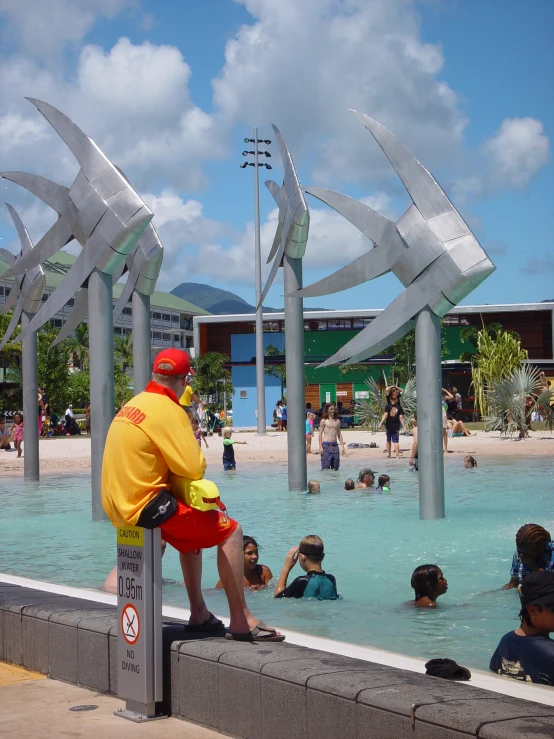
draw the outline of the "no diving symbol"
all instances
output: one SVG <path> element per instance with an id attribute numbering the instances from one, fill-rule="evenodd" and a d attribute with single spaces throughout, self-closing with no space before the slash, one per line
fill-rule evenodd
<path id="1" fill-rule="evenodd" d="M 126 604 L 123 609 L 121 619 L 121 632 L 126 642 L 130 645 L 134 645 L 138 641 L 140 630 L 140 624 L 139 615 L 136 608 L 131 604 Z"/>

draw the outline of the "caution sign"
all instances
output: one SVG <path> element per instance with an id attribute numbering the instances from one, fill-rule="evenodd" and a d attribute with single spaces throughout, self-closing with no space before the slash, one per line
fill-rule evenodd
<path id="1" fill-rule="evenodd" d="M 129 603 L 122 608 L 121 623 L 121 632 L 126 643 L 131 646 L 137 643 L 140 632 L 140 620 L 138 612 L 134 605 Z"/>

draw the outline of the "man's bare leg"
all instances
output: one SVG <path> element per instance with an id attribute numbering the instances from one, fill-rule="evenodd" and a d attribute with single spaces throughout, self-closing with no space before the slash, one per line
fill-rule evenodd
<path id="1" fill-rule="evenodd" d="M 209 613 L 203 597 L 201 585 L 202 571 L 202 551 L 197 554 L 193 552 L 181 553 L 179 557 L 185 585 L 189 599 L 191 615 L 189 621 L 190 625 L 204 624 L 209 618 Z"/>
<path id="2" fill-rule="evenodd" d="M 235 530 L 218 548 L 217 560 L 219 576 L 229 604 L 230 614 L 230 624 L 229 629 L 231 633 L 248 633 L 258 625 L 259 620 L 251 614 L 246 604 L 244 592 L 244 572 L 243 535 L 242 528 L 238 525 Z"/>

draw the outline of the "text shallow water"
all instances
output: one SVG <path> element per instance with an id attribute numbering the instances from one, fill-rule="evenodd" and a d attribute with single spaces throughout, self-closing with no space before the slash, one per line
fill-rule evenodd
<path id="1" fill-rule="evenodd" d="M 407 463 L 371 459 L 370 464 L 391 477 L 391 493 L 343 490 L 344 480 L 358 471 L 347 458 L 340 473 L 319 473 L 323 493 L 316 496 L 288 492 L 285 465 L 239 467 L 238 473 L 212 472 L 231 515 L 237 517 L 246 533 L 255 537 L 261 545 L 261 562 L 269 566 L 277 578 L 286 552 L 306 534 L 317 533 L 324 539 L 326 554 L 324 567 L 335 575 L 343 601 L 329 602 L 273 600 L 272 589 L 247 595 L 254 614 L 275 625 L 323 637 L 377 647 L 424 658 L 447 657 L 470 666 L 485 668 L 501 635 L 517 625 L 518 600 L 516 592 L 498 590 L 508 579 L 516 529 L 528 520 L 542 524 L 552 531 L 554 517 L 552 513 L 553 466 L 549 459 L 484 461 L 477 470 L 463 470 L 461 455 L 450 455 L 446 461 L 447 520 L 421 522 L 418 517 L 417 476 L 407 471 Z M 0 524 L 0 571 L 87 589 L 99 587 L 115 562 L 115 531 L 111 525 L 90 522 L 90 478 L 83 476 L 67 478 L 44 478 L 40 485 L 5 479 L 0 488 L 3 512 Z M 437 563 L 444 570 L 450 588 L 435 611 L 415 610 L 402 604 L 414 597 L 409 585 L 413 568 L 422 563 Z M 177 582 L 164 584 L 164 603 L 177 606 L 188 606 L 176 553 L 169 547 L 163 562 L 164 577 Z M 220 614 L 227 614 L 224 593 L 212 589 L 218 580 L 214 549 L 204 553 L 204 586 L 209 609 Z M 290 578 L 302 574 L 297 565 Z"/>

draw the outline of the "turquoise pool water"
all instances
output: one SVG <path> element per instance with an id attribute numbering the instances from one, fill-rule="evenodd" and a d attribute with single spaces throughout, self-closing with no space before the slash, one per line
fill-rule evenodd
<path id="1" fill-rule="evenodd" d="M 245 532 L 259 539 L 262 561 L 278 576 L 285 553 L 307 533 L 318 533 L 325 541 L 327 570 L 335 575 L 343 601 L 329 602 L 273 600 L 271 591 L 247 593 L 251 609 L 269 623 L 316 635 L 428 658 L 447 656 L 469 666 L 485 668 L 501 635 L 517 625 L 518 599 L 515 592 L 498 590 L 508 579 L 516 529 L 526 521 L 535 521 L 553 530 L 552 492 L 554 468 L 550 458 L 483 460 L 478 470 L 463 470 L 461 457 L 446 459 L 447 520 L 423 522 L 418 519 L 417 476 L 407 471 L 407 464 L 382 461 L 377 469 L 392 476 L 391 493 L 343 491 L 344 479 L 358 472 L 348 460 L 339 473 L 319 474 L 323 492 L 319 496 L 291 493 L 287 490 L 285 465 L 242 467 L 237 474 L 218 472 L 212 475 L 231 514 L 241 521 Z M 110 524 L 90 522 L 90 480 L 85 477 L 44 478 L 40 486 L 13 479 L 1 481 L 2 514 L 0 522 L 0 571 L 78 587 L 99 587 L 115 562 L 115 533 Z M 415 610 L 402 604 L 414 595 L 409 586 L 411 573 L 418 564 L 437 562 L 442 567 L 450 586 L 436 611 Z M 204 585 L 209 609 L 222 614 L 227 613 L 224 594 L 212 588 L 218 580 L 214 550 L 204 553 Z M 176 582 L 164 585 L 164 603 L 186 607 L 186 590 Z M 164 578 L 181 580 L 177 554 L 169 548 L 163 562 Z M 293 577 L 301 573 L 296 566 Z"/>

